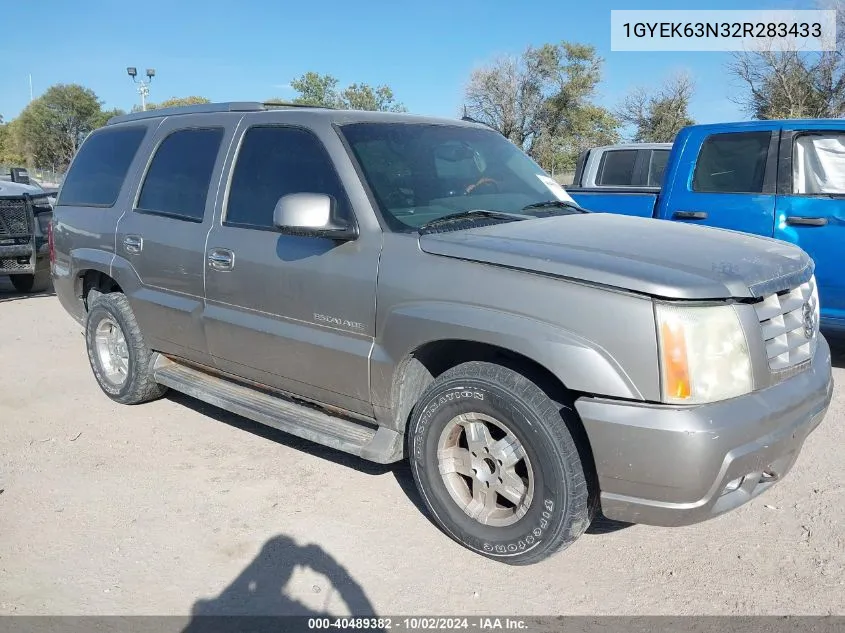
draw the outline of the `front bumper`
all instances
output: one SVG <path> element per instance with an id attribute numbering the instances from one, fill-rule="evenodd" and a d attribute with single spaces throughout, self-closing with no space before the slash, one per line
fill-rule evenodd
<path id="1" fill-rule="evenodd" d="M 806 438 L 824 417 L 832 397 L 833 384 L 829 346 L 823 336 L 819 335 L 819 343 L 810 367 L 785 381 L 766 389 L 718 403 L 691 407 L 682 407 L 618 401 L 588 397 L 577 399 L 576 405 L 590 441 L 598 476 L 603 515 L 614 520 L 665 526 L 679 526 L 703 521 L 735 508 L 765 491 L 785 475 L 793 465 Z M 735 484 L 738 478 L 744 478 L 736 489 L 725 491 L 728 484 Z"/>
<path id="2" fill-rule="evenodd" d="M 36 237 L 27 238 L 8 238 L 0 241 L 0 275 L 29 274 L 36 273 L 49 256 L 47 240 Z"/>

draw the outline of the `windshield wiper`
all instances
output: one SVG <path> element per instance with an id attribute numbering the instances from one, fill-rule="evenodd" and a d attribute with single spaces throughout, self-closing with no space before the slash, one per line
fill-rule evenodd
<path id="1" fill-rule="evenodd" d="M 575 212 L 582 213 L 590 213 L 587 210 L 572 202 L 554 199 L 527 205 L 521 211 L 526 211 L 557 208 L 558 209 L 571 209 Z"/>
<path id="2" fill-rule="evenodd" d="M 495 219 L 506 221 L 516 221 L 530 219 L 523 216 L 502 212 L 483 210 L 469 210 L 450 214 L 437 218 L 426 223 L 419 227 L 420 234 L 424 234 L 446 225 L 461 222 L 470 222 L 474 220 Z"/>

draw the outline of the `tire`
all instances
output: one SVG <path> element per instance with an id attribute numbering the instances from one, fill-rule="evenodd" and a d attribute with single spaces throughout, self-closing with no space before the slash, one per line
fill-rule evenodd
<path id="1" fill-rule="evenodd" d="M 533 382 L 511 369 L 485 362 L 467 362 L 445 372 L 428 387 L 412 411 L 408 435 L 408 453 L 414 479 L 425 504 L 440 528 L 457 542 L 480 555 L 512 565 L 534 564 L 571 545 L 588 528 L 595 510 L 578 450 L 559 406 Z M 487 434 L 480 432 L 479 422 L 487 428 Z M 522 450 L 502 450 L 505 445 Z M 495 492 L 490 503 L 490 490 Z"/>
<path id="2" fill-rule="evenodd" d="M 85 323 L 86 346 L 90 364 L 96 380 L 105 394 L 115 401 L 124 404 L 138 404 L 161 398 L 168 389 L 153 380 L 151 364 L 152 353 L 145 343 L 126 296 L 121 293 L 100 294 L 93 292 L 89 296 L 89 308 Z"/>
<path id="3" fill-rule="evenodd" d="M 21 293 L 33 293 L 44 292 L 50 287 L 51 279 L 50 269 L 38 271 L 34 274 L 11 275 L 10 278 L 15 290 Z"/>

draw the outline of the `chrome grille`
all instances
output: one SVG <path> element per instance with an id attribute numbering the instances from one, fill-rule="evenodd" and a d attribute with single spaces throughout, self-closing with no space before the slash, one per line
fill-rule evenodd
<path id="1" fill-rule="evenodd" d="M 33 231 L 30 214 L 28 212 L 26 201 L 22 199 L 0 199 L 0 236 L 27 236 L 32 235 Z"/>
<path id="2" fill-rule="evenodd" d="M 755 305 L 765 344 L 770 369 L 777 372 L 789 369 L 809 361 L 815 352 L 819 322 L 819 302 L 815 279 L 813 276 L 809 281 L 791 290 L 766 296 L 763 301 Z"/>

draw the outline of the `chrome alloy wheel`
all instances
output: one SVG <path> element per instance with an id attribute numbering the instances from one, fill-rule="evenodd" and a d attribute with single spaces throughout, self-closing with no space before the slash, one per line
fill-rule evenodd
<path id="1" fill-rule="evenodd" d="M 489 416 L 478 413 L 464 413 L 453 418 L 448 422 L 439 437 L 437 449 L 439 471 L 450 496 L 467 515 L 484 525 L 501 527 L 513 524 L 526 514 L 532 502 L 534 493 L 534 472 L 523 445 L 504 423 Z"/>
<path id="2" fill-rule="evenodd" d="M 103 375 L 107 381 L 116 386 L 121 386 L 126 382 L 128 374 L 129 358 L 127 343 L 123 332 L 119 324 L 111 318 L 104 318 L 96 327 L 94 346 Z"/>

